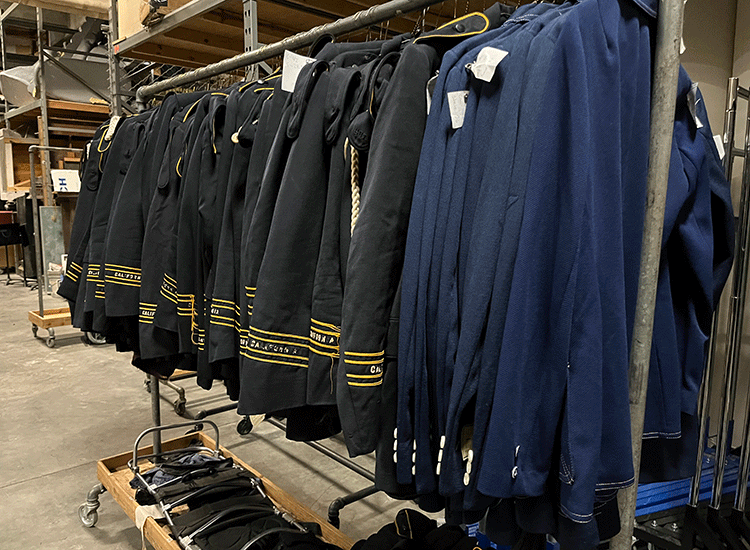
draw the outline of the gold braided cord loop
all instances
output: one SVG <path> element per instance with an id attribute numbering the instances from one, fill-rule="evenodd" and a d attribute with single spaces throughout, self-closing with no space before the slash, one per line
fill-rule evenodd
<path id="1" fill-rule="evenodd" d="M 359 152 L 354 146 L 350 146 L 351 166 L 351 187 L 352 201 L 351 224 L 351 233 L 352 235 L 360 213 L 360 200 L 361 198 L 359 180 Z"/>

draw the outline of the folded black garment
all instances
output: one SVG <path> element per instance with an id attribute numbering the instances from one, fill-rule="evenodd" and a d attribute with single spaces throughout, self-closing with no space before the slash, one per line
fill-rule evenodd
<path id="1" fill-rule="evenodd" d="M 181 455 L 167 462 L 158 465 L 141 475 L 147 483 L 153 486 L 159 486 L 178 478 L 190 474 L 196 477 L 213 473 L 221 469 L 231 468 L 233 464 L 233 458 L 220 458 L 198 452 L 192 452 L 185 455 Z M 139 478 L 135 477 L 129 482 L 132 489 L 146 488 Z"/>
<path id="2" fill-rule="evenodd" d="M 351 550 L 474 550 L 478 545 L 477 540 L 473 537 L 468 536 L 461 527 L 446 524 L 438 527 L 435 521 L 414 510 L 406 509 L 399 511 L 394 522 L 383 527 L 375 534 L 354 544 Z"/>
<path id="3" fill-rule="evenodd" d="M 267 497 L 257 494 L 242 496 L 236 496 L 208 503 L 193 510 L 188 511 L 179 515 L 172 516 L 172 532 L 177 539 L 195 531 L 219 514 L 228 510 L 232 510 L 231 516 L 226 516 L 228 521 L 229 517 L 245 516 L 247 523 L 274 514 L 273 504 Z"/>
<path id="4" fill-rule="evenodd" d="M 193 544 L 204 550 L 239 550 L 258 535 L 273 529 L 294 529 L 290 524 L 278 516 L 269 516 L 250 522 L 238 522 L 233 524 L 232 520 L 215 525 L 194 537 Z M 253 545 L 253 550 L 281 550 L 279 544 L 280 536 L 279 532 L 271 532 L 266 536 L 260 538 L 257 543 Z"/>
<path id="5" fill-rule="evenodd" d="M 173 504 L 178 501 L 184 499 L 182 503 L 188 505 L 191 510 L 213 501 L 234 496 L 250 495 L 256 492 L 259 481 L 249 472 L 236 468 L 228 468 L 195 478 L 191 477 L 181 482 L 158 487 L 153 490 L 153 495 L 143 488 L 136 491 L 135 500 L 142 505 L 153 504 L 157 502 L 164 504 Z"/>
<path id="6" fill-rule="evenodd" d="M 403 509 L 398 512 L 394 522 L 386 525 L 365 540 L 361 540 L 355 543 L 351 550 L 391 550 L 395 548 L 416 550 L 422 548 L 422 541 L 428 533 L 436 529 L 437 525 L 435 521 L 415 510 Z"/>

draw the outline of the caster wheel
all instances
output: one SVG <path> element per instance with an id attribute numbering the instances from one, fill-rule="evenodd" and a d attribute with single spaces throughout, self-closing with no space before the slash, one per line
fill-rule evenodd
<path id="1" fill-rule="evenodd" d="M 182 401 L 178 399 L 173 403 L 173 407 L 175 412 L 178 416 L 183 416 L 185 413 L 186 409 L 186 405 L 185 401 Z"/>
<path id="2" fill-rule="evenodd" d="M 93 345 L 103 345 L 107 343 L 105 336 L 99 333 L 95 332 L 86 332 L 85 335 L 88 342 Z"/>
<path id="3" fill-rule="evenodd" d="M 79 506 L 78 511 L 79 518 L 84 526 L 90 528 L 94 527 L 98 520 L 98 514 L 96 510 L 89 511 L 87 504 L 85 503 Z"/>
<path id="4" fill-rule="evenodd" d="M 253 426 L 252 422 L 249 417 L 245 417 L 244 419 L 240 421 L 237 425 L 237 432 L 241 435 L 246 435 L 252 432 Z"/>
<path id="5" fill-rule="evenodd" d="M 55 339 L 52 337 L 48 337 L 45 342 L 48 348 L 54 348 L 55 346 Z"/>
<path id="6" fill-rule="evenodd" d="M 34 337 L 37 337 L 38 329 L 39 328 L 35 325 L 32 325 L 31 330 Z"/>

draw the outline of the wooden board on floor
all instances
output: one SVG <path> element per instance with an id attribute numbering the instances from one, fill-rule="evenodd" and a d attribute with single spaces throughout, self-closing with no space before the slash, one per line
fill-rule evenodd
<path id="1" fill-rule="evenodd" d="M 264 476 L 226 449 L 221 447 L 223 456 L 232 458 L 237 463 L 261 479 L 265 491 L 278 508 L 290 514 L 300 521 L 318 523 L 321 527 L 324 540 L 345 550 L 350 550 L 354 541 L 329 524 L 322 518 Z M 132 450 L 122 454 L 99 460 L 97 464 L 97 478 L 131 519 L 135 522 L 135 511 L 138 506 L 134 498 L 135 492 L 128 483 L 134 477 L 127 465 L 133 454 Z M 144 534 L 156 550 L 179 550 L 179 546 L 166 526 L 162 526 L 152 518 L 148 518 L 144 526 Z M 215 448 L 215 441 L 203 432 L 199 432 L 162 442 L 162 451 L 179 449 L 187 446 L 192 439 L 199 438 L 206 447 Z M 153 452 L 152 446 L 139 449 L 139 455 L 147 455 Z M 145 461 L 139 464 L 141 471 L 146 471 L 152 465 Z"/>

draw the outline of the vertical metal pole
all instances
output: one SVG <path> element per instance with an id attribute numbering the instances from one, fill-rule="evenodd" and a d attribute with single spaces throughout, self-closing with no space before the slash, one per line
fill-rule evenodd
<path id="1" fill-rule="evenodd" d="M 743 169 L 740 211 L 735 249 L 735 258 L 732 289 L 725 374 L 725 381 L 722 391 L 722 408 L 717 443 L 712 492 L 711 507 L 718 510 L 721 503 L 726 456 L 728 452 L 729 426 L 733 412 L 736 393 L 736 381 L 741 353 L 740 346 L 747 289 L 748 265 L 747 248 L 750 228 L 748 208 L 750 204 L 748 197 L 750 182 L 750 164 L 746 159 Z M 745 148 L 746 157 L 750 149 L 750 111 L 746 123 Z"/>
<path id="2" fill-rule="evenodd" d="M 36 7 L 37 38 L 38 56 L 40 65 L 39 78 L 39 86 L 41 118 L 42 123 L 39 129 L 39 134 L 40 145 L 45 146 L 51 145 L 49 141 L 49 127 L 47 93 L 45 70 L 45 63 L 43 50 L 44 46 L 43 12 L 42 8 Z M 46 150 L 41 150 L 40 155 L 42 171 L 42 182 L 45 188 L 45 196 L 47 196 L 47 190 L 49 163 L 49 154 Z M 46 204 L 48 207 L 52 205 L 50 200 L 50 204 Z"/>
<path id="3" fill-rule="evenodd" d="M 150 375 L 150 389 L 152 412 L 152 418 L 153 426 L 161 426 L 160 411 L 160 397 L 159 378 L 154 375 Z M 156 454 L 161 453 L 161 432 L 156 430 L 153 434 L 153 452 Z"/>
<path id="4" fill-rule="evenodd" d="M 110 21 L 107 33 L 108 39 L 108 58 L 109 78 L 110 100 L 110 108 L 112 116 L 118 116 L 122 115 L 122 97 L 120 93 L 120 73 L 119 58 L 115 55 L 114 48 L 114 42 L 119 34 L 117 5 L 116 0 L 112 0 L 109 11 L 109 19 Z"/>
<path id="5" fill-rule="evenodd" d="M 4 25 L 3 21 L 0 21 L 0 46 L 2 58 L 2 70 L 4 71 L 8 68 L 7 66 L 6 45 L 6 41 Z M 7 99 L 3 95 L 4 101 L 4 114 L 8 114 L 9 106 Z M 4 117 L 5 119 L 5 124 L 6 128 L 10 129 L 10 122 L 8 118 Z"/>
<path id="6" fill-rule="evenodd" d="M 30 179 L 30 189 L 32 200 L 32 214 L 34 233 L 36 270 L 37 278 L 38 299 L 39 313 L 40 317 L 44 317 L 43 290 L 43 284 L 46 284 L 46 276 L 42 276 L 41 239 L 38 215 L 37 185 L 35 173 L 35 154 L 33 150 L 29 150 Z"/>
<path id="7" fill-rule="evenodd" d="M 671 152 L 679 66 L 679 49 L 682 33 L 684 6 L 683 0 L 662 0 L 659 6 L 651 104 L 649 155 L 649 163 L 638 293 L 630 356 L 629 377 L 632 452 L 635 477 L 633 485 L 619 493 L 621 525 L 620 533 L 612 539 L 610 547 L 614 550 L 630 550 L 632 544 L 645 410 L 656 292 L 660 258 L 664 216 Z"/>
<path id="8" fill-rule="evenodd" d="M 243 0 L 243 16 L 244 38 L 244 51 L 247 52 L 258 49 L 257 0 Z M 249 81 L 257 80 L 259 76 L 258 64 L 249 65 L 246 71 L 246 79 Z"/>
<path id="9" fill-rule="evenodd" d="M 715 369 L 715 359 L 720 311 L 718 307 L 712 319 L 711 336 L 708 345 L 705 370 L 698 403 L 699 427 L 698 446 L 696 458 L 696 472 L 691 481 L 691 488 L 689 502 L 690 506 L 697 507 L 699 500 L 700 486 L 706 435 L 708 430 L 711 391 Z M 725 153 L 723 161 L 726 179 L 731 182 L 734 155 L 733 155 L 739 82 L 739 78 L 731 77 L 728 82 L 725 113 L 723 142 Z"/>

